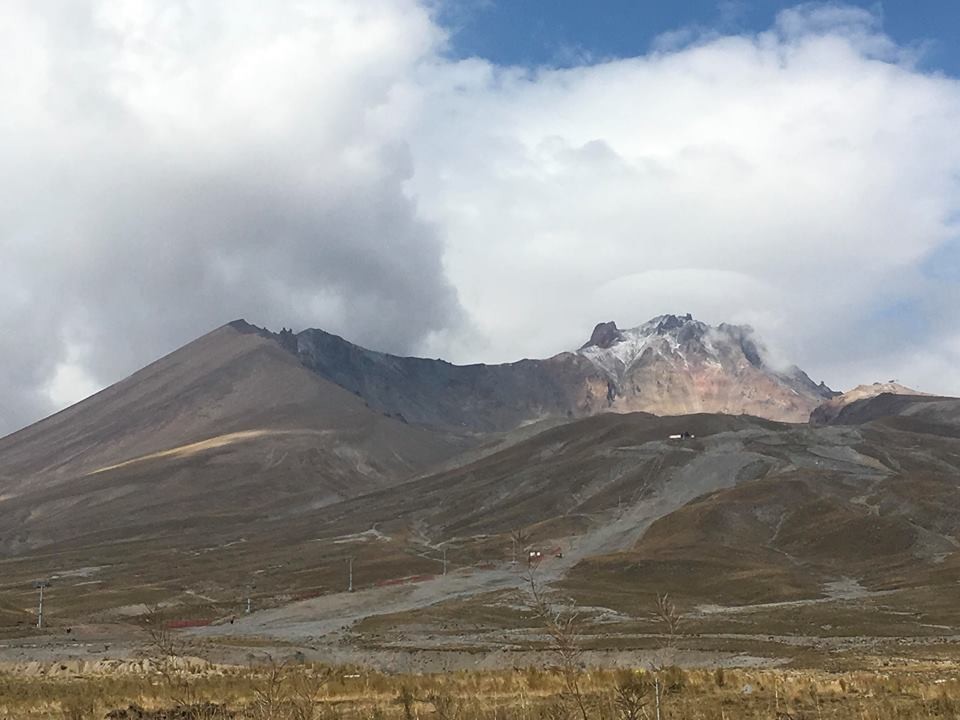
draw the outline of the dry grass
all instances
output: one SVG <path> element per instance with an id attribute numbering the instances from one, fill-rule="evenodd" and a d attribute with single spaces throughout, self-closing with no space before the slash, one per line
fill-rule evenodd
<path id="1" fill-rule="evenodd" d="M 0 719 L 56 718 L 102 718 L 114 710 L 113 718 L 234 718 L 245 720 L 284 720 L 370 718 L 378 720 L 565 720 L 581 713 L 565 701 L 570 680 L 561 669 L 521 669 L 493 672 L 462 672 L 433 675 L 391 676 L 356 669 L 270 663 L 255 667 L 218 669 L 200 672 L 160 670 L 146 674 L 93 677 L 34 677 L 23 675 L 0 675 Z M 955 718 L 960 711 L 960 681 L 956 665 L 884 672 L 827 673 L 819 671 L 695 670 L 664 669 L 660 674 L 664 686 L 662 718 L 690 720 L 836 718 L 883 720 L 902 718 Z M 577 679 L 589 720 L 638 720 L 655 717 L 650 671 L 583 669 Z"/>
<path id="2" fill-rule="evenodd" d="M 94 475 L 152 460 L 158 459 L 190 457 L 206 450 L 218 449 L 232 444 L 259 438 L 270 435 L 292 435 L 296 434 L 319 435 L 322 431 L 298 430 L 281 430 L 261 429 L 235 432 L 217 436 L 204 440 L 183 445 L 151 453 L 93 470 L 86 475 Z"/>

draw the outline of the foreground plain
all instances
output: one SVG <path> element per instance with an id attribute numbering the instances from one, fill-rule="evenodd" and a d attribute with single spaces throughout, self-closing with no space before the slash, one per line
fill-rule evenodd
<path id="1" fill-rule="evenodd" d="M 955 718 L 960 710 L 960 677 L 957 664 L 930 663 L 856 671 L 714 669 L 710 670 L 585 669 L 575 677 L 578 698 L 571 689 L 570 678 L 559 669 L 518 668 L 513 670 L 422 675 L 385 675 L 356 668 L 270 662 L 254 667 L 220 666 L 183 662 L 171 664 L 144 662 L 133 668 L 76 675 L 54 666 L 52 675 L 0 672 L 0 718 L 139 718 L 294 720 L 346 718 L 468 720 L 637 720 L 656 717 L 656 686 L 660 684 L 660 717 L 690 720 L 836 718 L 883 720 L 898 718 Z"/>

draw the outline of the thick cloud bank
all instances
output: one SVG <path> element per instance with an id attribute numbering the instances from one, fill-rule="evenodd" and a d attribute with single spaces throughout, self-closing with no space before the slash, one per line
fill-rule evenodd
<path id="1" fill-rule="evenodd" d="M 441 264 L 443 247 L 437 229 L 421 220 L 403 186 L 415 168 L 405 140 L 413 113 L 407 88 L 416 68 L 444 38 L 425 10 L 413 2 L 332 0 L 315 3 L 222 0 L 5 2 L 0 21 L 0 92 L 5 102 L 0 118 L 0 326 L 0 431 L 9 430 L 90 389 L 116 379 L 198 335 L 238 316 L 274 326 L 322 326 L 341 330 L 360 342 L 411 352 L 427 334 L 459 323 L 461 311 Z"/>
<path id="2" fill-rule="evenodd" d="M 951 311 L 958 305 L 960 189 L 960 81 L 917 71 L 910 53 L 883 36 L 877 18 L 856 8 L 804 6 L 783 14 L 769 31 L 752 36 L 707 36 L 678 47 L 675 33 L 647 56 L 561 70 L 502 68 L 482 60 L 445 61 L 445 36 L 426 7 L 411 0 L 325 0 L 321 2 L 107 1 L 37 3 L 18 0 L 0 9 L 0 91 L 5 101 L 0 126 L 0 433 L 37 418 L 236 316 L 272 326 L 323 327 L 375 348 L 473 361 L 548 355 L 581 342 L 595 322 L 613 318 L 623 327 L 663 312 L 691 312 L 708 321 L 752 322 L 779 354 L 838 386 L 893 377 L 926 390 L 960 393 L 960 324 Z"/>

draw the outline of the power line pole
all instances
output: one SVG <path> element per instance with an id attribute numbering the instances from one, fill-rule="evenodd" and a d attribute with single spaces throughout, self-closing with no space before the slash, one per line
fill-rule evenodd
<path id="1" fill-rule="evenodd" d="M 43 612 L 44 590 L 45 587 L 49 586 L 49 580 L 35 581 L 35 587 L 39 589 L 39 599 L 37 621 L 37 628 L 42 630 L 43 624 Z"/>
<path id="2" fill-rule="evenodd" d="M 354 592 L 353 581 L 353 557 L 348 557 L 348 592 Z"/>
<path id="3" fill-rule="evenodd" d="M 443 575 L 447 575 L 447 552 L 446 548 L 442 548 L 442 559 Z"/>

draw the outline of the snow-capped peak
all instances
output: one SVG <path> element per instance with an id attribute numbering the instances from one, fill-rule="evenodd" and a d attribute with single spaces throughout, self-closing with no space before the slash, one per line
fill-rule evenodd
<path id="1" fill-rule="evenodd" d="M 710 359 L 715 359 L 716 351 L 709 336 L 711 328 L 706 324 L 696 320 L 689 314 L 679 316 L 667 314 L 656 317 L 637 327 L 620 330 L 614 322 L 601 323 L 596 326 L 590 340 L 578 352 L 592 362 L 612 378 L 618 378 L 647 353 L 656 353 L 685 361 L 680 347 L 694 340 L 700 345 L 698 349 Z"/>

